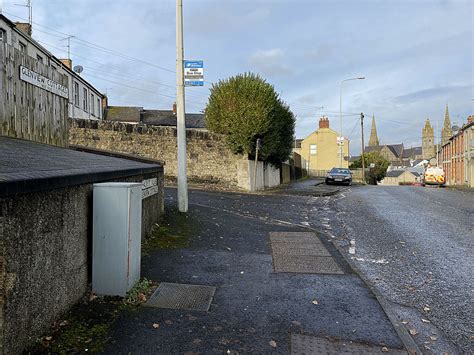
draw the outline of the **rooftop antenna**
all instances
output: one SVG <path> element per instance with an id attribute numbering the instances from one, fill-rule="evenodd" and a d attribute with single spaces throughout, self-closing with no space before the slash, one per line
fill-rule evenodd
<path id="1" fill-rule="evenodd" d="M 67 44 L 66 46 L 68 50 L 67 51 L 68 55 L 67 59 L 71 60 L 70 53 L 71 41 L 70 43 L 71 38 L 75 38 L 75 36 L 71 35 L 61 39 L 62 40 L 67 40 Z"/>
<path id="2" fill-rule="evenodd" d="M 32 9 L 32 0 L 26 0 L 26 3 L 24 4 L 13 4 L 17 6 L 27 7 L 28 9 L 28 22 L 31 27 L 32 25 L 32 16 L 33 18 Z M 0 0 L 0 14 L 1 12 L 1 5 L 2 1 Z"/>

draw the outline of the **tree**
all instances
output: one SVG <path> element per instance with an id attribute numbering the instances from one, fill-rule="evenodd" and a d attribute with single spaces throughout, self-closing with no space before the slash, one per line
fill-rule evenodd
<path id="1" fill-rule="evenodd" d="M 370 164 L 374 164 L 375 166 L 369 169 L 368 179 L 370 183 L 375 185 L 379 182 L 385 177 L 387 169 L 390 163 L 390 162 L 383 157 L 379 152 L 373 151 L 374 152 L 365 153 L 364 156 L 365 167 L 370 166 Z M 362 162 L 361 157 L 351 164 L 351 169 L 362 168 Z"/>
<path id="2" fill-rule="evenodd" d="M 208 103 L 205 112 L 206 127 L 212 132 L 225 134 L 227 144 L 234 154 L 247 154 L 253 157 L 255 153 L 255 147 L 258 137 L 262 142 L 262 149 L 258 152 L 261 158 L 275 164 L 286 160 L 291 152 L 294 133 L 295 117 L 288 107 L 279 97 L 272 86 L 258 75 L 251 73 L 245 73 L 220 81 L 212 86 Z"/>

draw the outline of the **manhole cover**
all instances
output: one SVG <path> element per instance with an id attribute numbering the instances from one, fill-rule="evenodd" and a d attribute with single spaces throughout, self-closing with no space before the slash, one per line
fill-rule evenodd
<path id="1" fill-rule="evenodd" d="M 314 243 L 320 243 L 320 241 L 314 233 L 310 232 L 270 232 L 270 238 L 271 242 L 292 242 L 309 243 L 313 242 Z"/>
<path id="2" fill-rule="evenodd" d="M 382 351 L 383 346 L 376 346 L 340 340 L 334 341 L 324 338 L 299 334 L 291 334 L 291 343 L 290 347 L 291 351 L 291 355 L 330 354 L 387 354 L 385 353 L 394 354 L 408 354 L 404 351 L 399 349 L 383 349 L 387 352 Z"/>
<path id="3" fill-rule="evenodd" d="M 273 254 L 274 270 L 276 272 L 299 273 L 329 274 L 344 274 L 344 273 L 332 257 L 326 257 L 306 255 L 291 255 Z"/>
<path id="4" fill-rule="evenodd" d="M 330 256 L 330 254 L 326 248 L 320 243 L 299 243 L 275 242 L 271 244 L 273 253 L 275 254 L 290 255 L 302 255 L 325 256 Z"/>
<path id="5" fill-rule="evenodd" d="M 146 306 L 161 308 L 190 310 L 203 311 L 208 311 L 214 295 L 216 288 L 212 286 L 181 284 L 168 283 L 162 282 L 150 298 L 146 303 Z"/>

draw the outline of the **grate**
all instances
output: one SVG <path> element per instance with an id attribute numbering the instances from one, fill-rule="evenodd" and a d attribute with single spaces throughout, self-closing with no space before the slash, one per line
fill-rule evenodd
<path id="1" fill-rule="evenodd" d="M 322 354 L 332 355 L 347 354 L 383 354 L 387 353 L 392 354 L 407 354 L 407 352 L 399 349 L 386 349 L 382 350 L 383 346 L 377 346 L 340 340 L 334 341 L 324 338 L 299 334 L 291 334 L 291 340 L 290 351 L 291 355 L 299 355 Z"/>
<path id="2" fill-rule="evenodd" d="M 275 242 L 271 244 L 272 246 L 272 250 L 274 254 L 295 255 L 302 255 L 325 256 L 330 256 L 330 254 L 326 248 L 320 243 L 299 243 Z"/>
<path id="3" fill-rule="evenodd" d="M 274 270 L 276 272 L 299 273 L 329 274 L 344 274 L 344 273 L 332 257 L 305 255 L 293 255 L 273 254 Z"/>
<path id="4" fill-rule="evenodd" d="M 208 311 L 214 295 L 216 288 L 212 286 L 181 284 L 167 283 L 163 282 L 158 287 L 151 297 L 146 303 L 146 306 L 161 308 L 176 309 L 202 311 Z"/>

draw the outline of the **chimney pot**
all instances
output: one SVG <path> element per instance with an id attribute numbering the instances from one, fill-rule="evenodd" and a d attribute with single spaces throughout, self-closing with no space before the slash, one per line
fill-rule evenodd
<path id="1" fill-rule="evenodd" d="M 320 129 L 325 128 L 329 128 L 329 119 L 326 117 L 321 117 L 319 121 L 319 127 Z"/>

